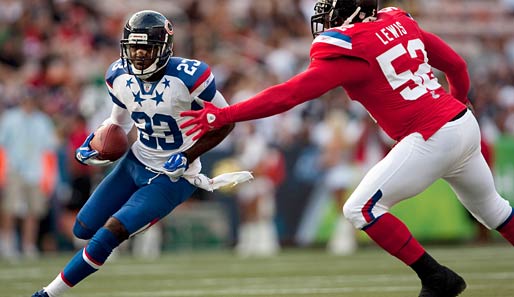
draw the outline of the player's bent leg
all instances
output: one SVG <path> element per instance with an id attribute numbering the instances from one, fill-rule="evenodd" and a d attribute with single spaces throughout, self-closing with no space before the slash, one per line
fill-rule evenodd
<path id="1" fill-rule="evenodd" d="M 121 242 L 128 238 L 128 233 L 122 224 L 116 218 L 110 218 L 104 227 L 100 228 L 95 234 L 86 246 L 76 253 L 74 257 L 68 263 L 63 270 L 44 290 L 50 297 L 59 296 L 63 293 L 77 284 L 91 274 L 99 270 L 111 253 Z"/>
<path id="2" fill-rule="evenodd" d="M 88 240 L 92 238 L 96 231 L 96 230 L 91 229 L 84 223 L 78 218 L 75 221 L 73 228 L 73 233 L 77 238 L 85 240 Z"/>
<path id="3" fill-rule="evenodd" d="M 386 213 L 375 220 L 373 222 L 362 229 L 372 239 L 381 247 L 392 255 L 399 259 L 407 265 L 411 265 L 422 256 L 425 252 L 424 248 L 421 245 L 412 235 L 406 226 L 398 219 L 390 213 Z"/>
<path id="4" fill-rule="evenodd" d="M 444 178 L 450 185 L 463 205 L 477 220 L 489 229 L 496 229 L 507 240 L 514 246 L 514 230 L 513 209 L 507 200 L 500 196 L 495 187 L 492 173 L 479 149 L 477 149 L 465 162 L 455 169 L 455 173 L 451 173 L 444 177 Z"/>
<path id="5" fill-rule="evenodd" d="M 166 216 L 177 206 L 189 198 L 196 188 L 182 178 L 175 182 L 171 182 L 168 176 L 164 175 L 160 175 L 154 179 L 151 183 L 143 187 L 136 191 L 123 207 L 112 216 L 117 219 L 125 226 L 128 233 L 132 236 L 148 228 Z"/>
<path id="6" fill-rule="evenodd" d="M 81 239 L 91 239 L 96 232 L 103 226 L 104 226 L 109 218 L 124 205 L 124 204 L 138 188 L 133 179 L 128 168 L 134 167 L 133 162 L 130 158 L 124 157 L 117 165 L 110 174 L 106 176 L 98 186 L 77 215 L 73 230 L 74 235 Z"/>
<path id="7" fill-rule="evenodd" d="M 466 288 L 466 284 L 463 278 L 448 268 L 440 264 L 428 254 L 418 241 L 413 236 L 406 226 L 398 219 L 388 212 L 373 221 L 362 229 L 372 239 L 385 250 L 402 261 L 413 269 L 421 280 L 422 288 L 418 297 L 451 297 L 458 296 Z"/>

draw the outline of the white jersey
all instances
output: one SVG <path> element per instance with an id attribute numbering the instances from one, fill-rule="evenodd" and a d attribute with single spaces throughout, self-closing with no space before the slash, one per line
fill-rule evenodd
<path id="1" fill-rule="evenodd" d="M 221 94 L 217 91 L 214 78 L 209 66 L 201 61 L 172 57 L 167 64 L 165 74 L 158 82 L 146 82 L 127 72 L 121 59 L 114 62 L 106 72 L 106 83 L 114 106 L 109 120 L 123 127 L 127 133 L 134 123 L 138 131 L 138 139 L 130 148 L 139 161 L 154 170 L 163 171 L 163 165 L 172 154 L 184 151 L 191 147 L 194 143 L 191 136 L 187 136 L 179 127 L 187 119 L 180 117 L 181 111 L 202 109 L 204 101 L 208 101 L 219 107 L 227 106 L 228 104 Z M 202 167 L 198 159 L 191 163 L 184 176 L 192 176 L 198 174 Z"/>

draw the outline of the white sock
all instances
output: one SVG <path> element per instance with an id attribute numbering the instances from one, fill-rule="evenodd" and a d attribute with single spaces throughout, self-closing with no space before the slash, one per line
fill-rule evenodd
<path id="1" fill-rule="evenodd" d="M 327 248 L 332 254 L 341 255 L 347 255 L 351 254 L 355 252 L 357 248 L 357 243 L 355 235 L 355 229 L 351 223 L 344 217 L 340 216 L 337 220 L 335 229 L 328 243 Z"/>
<path id="2" fill-rule="evenodd" d="M 62 295 L 63 293 L 71 288 L 63 281 L 60 274 L 48 285 L 49 286 L 43 288 L 46 293 L 51 297 L 57 297 Z"/>
<path id="3" fill-rule="evenodd" d="M 255 239 L 257 239 L 254 245 L 255 253 L 261 256 L 271 256 L 275 254 L 279 251 L 280 247 L 278 242 L 278 238 L 274 223 L 271 221 L 266 220 L 262 220 L 257 222 L 255 226 L 256 230 L 254 236 Z"/>
<path id="4" fill-rule="evenodd" d="M 250 245 L 249 241 L 251 236 L 251 234 L 249 234 L 250 228 L 250 223 L 240 223 L 238 230 L 238 239 L 237 244 L 235 248 L 237 253 L 242 256 L 248 256 L 249 252 Z"/>
<path id="5" fill-rule="evenodd" d="M 145 259 L 154 260 L 160 257 L 161 252 L 162 240 L 162 231 L 160 225 L 155 225 L 138 235 L 133 238 L 133 247 L 132 251 L 134 256 Z"/>

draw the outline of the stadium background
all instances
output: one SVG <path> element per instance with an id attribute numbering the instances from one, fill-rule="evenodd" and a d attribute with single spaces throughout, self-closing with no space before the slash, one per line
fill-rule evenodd
<path id="1" fill-rule="evenodd" d="M 208 0 L 140 1 L 2 0 L 0 4 L 0 113 L 16 105 L 23 96 L 35 96 L 42 110 L 52 118 L 60 140 L 59 163 L 55 184 L 48 190 L 52 210 L 42 223 L 41 248 L 45 251 L 68 249 L 57 226 L 62 209 L 59 190 L 67 180 L 67 168 L 62 163 L 70 159 L 65 148 L 70 145 L 74 131 L 70 128 L 79 115 L 84 116 L 91 131 L 110 112 L 109 99 L 102 81 L 106 67 L 119 56 L 119 42 L 122 27 L 127 16 L 140 9 L 154 9 L 168 16 L 175 25 L 174 55 L 202 60 L 211 65 L 220 90 L 229 101 L 237 102 L 266 87 L 285 80 L 306 67 L 311 38 L 309 22 L 314 0 Z M 438 34 L 452 45 L 468 62 L 472 83 L 470 98 L 474 104 L 483 132 L 484 140 L 493 153 L 492 162 L 500 191 L 508 198 L 514 198 L 514 4 L 507 0 L 389 1 L 382 4 L 398 6 L 409 11 L 424 28 Z M 324 243 L 331 231 L 337 210 L 329 201 L 314 196 L 325 172 L 315 164 L 320 152 L 314 133 L 334 110 L 343 112 L 349 120 L 365 125 L 367 114 L 348 100 L 340 89 L 325 95 L 323 99 L 302 105 L 285 114 L 256 122 L 255 129 L 284 155 L 286 172 L 277 189 L 277 213 L 275 219 L 282 245 L 298 245 L 296 236 L 311 199 L 321 199 L 322 205 L 312 244 Z M 166 221 L 166 249 L 231 246 L 235 241 L 238 219 L 233 190 L 213 193 L 197 192 L 194 200 L 174 212 Z M 475 237 L 475 226 L 444 183 L 438 182 L 420 197 L 397 206 L 394 210 L 411 228 L 422 241 L 469 242 Z M 230 159 L 234 154 L 236 138 L 241 135 L 237 133 L 203 158 L 205 172 L 210 173 L 230 165 Z M 90 173 L 97 182 L 105 172 L 92 169 Z M 8 161 L 4 159 L 0 164 L 0 168 Z"/>

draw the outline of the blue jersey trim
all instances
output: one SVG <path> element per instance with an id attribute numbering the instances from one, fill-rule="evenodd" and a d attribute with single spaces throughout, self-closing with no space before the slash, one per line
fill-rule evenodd
<path id="1" fill-rule="evenodd" d="M 512 208 L 511 214 L 509 216 L 500 226 L 495 229 L 499 231 L 512 220 L 514 216 L 514 208 Z"/>
<path id="2" fill-rule="evenodd" d="M 194 91 L 192 89 L 196 84 L 198 80 L 204 73 L 210 67 L 205 63 L 200 61 L 194 60 L 185 59 L 180 57 L 172 57 L 168 63 L 166 74 L 172 76 L 176 77 L 181 80 L 184 84 L 189 90 L 190 92 Z"/>
<path id="3" fill-rule="evenodd" d="M 113 102 L 114 103 L 122 108 L 127 109 L 127 108 L 115 95 L 110 92 L 108 92 L 111 98 L 111 99 Z"/>
<path id="4" fill-rule="evenodd" d="M 106 72 L 105 79 L 106 83 L 112 88 L 115 79 L 119 76 L 123 74 L 127 73 L 124 67 L 123 66 L 123 62 L 120 58 L 118 60 L 112 63 L 108 68 Z"/>
<path id="5" fill-rule="evenodd" d="M 213 79 L 209 86 L 198 95 L 199 98 L 205 101 L 211 102 L 213 99 L 216 93 L 216 85 L 214 79 Z"/>
<path id="6" fill-rule="evenodd" d="M 327 36 L 345 41 L 349 43 L 351 43 L 352 39 L 350 36 L 343 34 L 337 31 L 328 31 L 321 33 L 321 35 L 326 36 Z"/>
<path id="7" fill-rule="evenodd" d="M 202 108 L 202 106 L 195 101 L 194 100 L 191 104 L 191 110 L 201 110 Z"/>
<path id="8" fill-rule="evenodd" d="M 153 94 L 155 89 L 157 86 L 159 82 L 144 82 L 140 79 L 138 79 L 136 80 L 143 95 L 149 95 Z M 150 84 L 151 86 L 148 92 L 146 91 L 144 85 L 146 84 Z"/>

